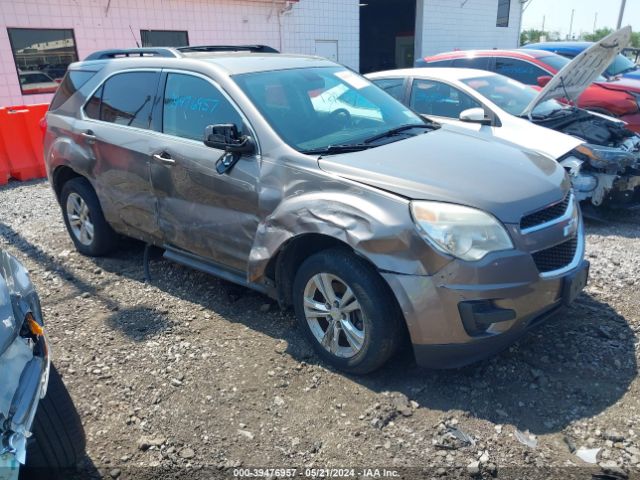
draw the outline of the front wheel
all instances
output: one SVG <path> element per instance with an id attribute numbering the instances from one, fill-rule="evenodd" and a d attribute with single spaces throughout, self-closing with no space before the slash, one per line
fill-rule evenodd
<path id="1" fill-rule="evenodd" d="M 293 295 L 294 308 L 298 321 L 318 354 L 323 360 L 347 372 L 361 374 L 368 373 L 378 368 L 388 360 L 396 350 L 401 337 L 401 316 L 387 285 L 375 269 L 364 260 L 343 249 L 331 249 L 314 254 L 301 265 L 294 280 Z"/>
<path id="2" fill-rule="evenodd" d="M 86 442 L 84 432 L 79 415 L 71 398 L 58 372 L 52 363 L 50 372 L 47 393 L 38 406 L 32 428 L 33 436 L 28 439 L 27 448 L 26 468 L 20 478 L 31 479 L 41 479 L 64 478 L 68 474 L 75 470 L 78 463 L 84 458 Z"/>

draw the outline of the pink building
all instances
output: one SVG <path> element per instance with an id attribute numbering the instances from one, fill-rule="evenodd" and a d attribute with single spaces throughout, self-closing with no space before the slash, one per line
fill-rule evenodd
<path id="1" fill-rule="evenodd" d="M 85 57 L 95 50 L 144 46 L 169 46 L 217 44 L 265 44 L 287 53 L 299 53 L 325 56 L 362 72 L 390 68 L 411 66 L 416 57 L 459 48 L 508 48 L 517 47 L 522 7 L 519 0 L 352 0 L 0 0 L 0 106 L 49 102 L 69 63 Z"/>

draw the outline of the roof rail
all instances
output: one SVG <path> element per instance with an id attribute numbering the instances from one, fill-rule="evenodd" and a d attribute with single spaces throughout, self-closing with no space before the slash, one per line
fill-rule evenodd
<path id="1" fill-rule="evenodd" d="M 257 53 L 280 53 L 279 51 L 269 46 L 255 44 L 257 45 L 212 45 L 190 46 L 179 47 L 175 49 L 183 53 L 208 52 L 230 52 L 245 51 Z"/>
<path id="2" fill-rule="evenodd" d="M 89 60 L 112 59 L 124 57 L 144 57 L 148 56 L 163 57 L 176 58 L 181 56 L 174 50 L 176 49 L 163 47 L 155 48 L 150 47 L 146 48 L 116 49 L 103 50 L 95 52 L 86 57 L 85 60 Z"/>

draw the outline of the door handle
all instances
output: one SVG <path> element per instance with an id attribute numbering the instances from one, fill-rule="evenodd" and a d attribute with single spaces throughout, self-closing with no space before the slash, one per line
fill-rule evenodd
<path id="1" fill-rule="evenodd" d="M 87 142 L 88 143 L 93 143 L 96 141 L 96 137 L 91 130 L 87 130 L 86 132 L 82 132 L 81 134 Z"/>
<path id="2" fill-rule="evenodd" d="M 165 152 L 158 154 L 153 154 L 153 158 L 166 165 L 173 165 L 177 162 L 172 158 Z"/>

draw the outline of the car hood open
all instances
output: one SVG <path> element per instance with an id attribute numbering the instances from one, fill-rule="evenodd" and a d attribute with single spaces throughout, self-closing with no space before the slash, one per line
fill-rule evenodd
<path id="1" fill-rule="evenodd" d="M 521 115 L 529 115 L 540 103 L 553 98 L 563 98 L 577 99 L 582 92 L 602 74 L 614 59 L 629 43 L 631 39 L 631 27 L 629 26 L 612 33 L 579 54 L 559 71 L 540 92 L 536 98 L 527 106 Z"/>
<path id="2" fill-rule="evenodd" d="M 505 223 L 518 223 L 524 214 L 561 200 L 570 186 L 563 168 L 554 160 L 532 151 L 518 149 L 505 143 L 487 140 L 473 132 L 457 132 L 446 128 L 431 132 L 364 151 L 323 157 L 319 161 L 320 168 L 327 172 L 412 199 L 431 200 L 461 204 L 481 209 L 493 214 Z"/>

